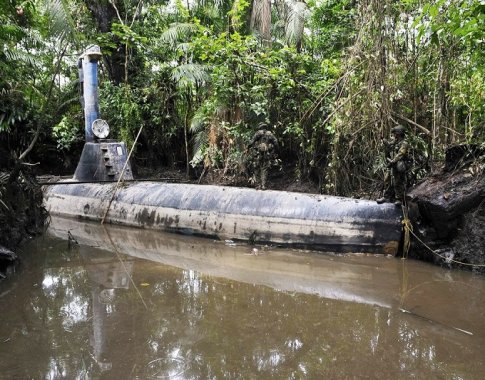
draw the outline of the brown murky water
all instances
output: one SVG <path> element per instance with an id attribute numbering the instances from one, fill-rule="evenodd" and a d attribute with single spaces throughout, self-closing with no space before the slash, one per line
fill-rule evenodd
<path id="1" fill-rule="evenodd" d="M 23 248 L 23 263 L 11 280 L 0 283 L 0 378 L 13 379 L 232 379 L 411 378 L 482 379 L 485 372 L 485 277 L 466 272 L 450 271 L 408 260 L 368 256 L 333 256 L 260 247 L 257 251 L 243 245 L 146 231 L 95 225 L 54 218 L 48 236 L 35 240 Z M 68 229 L 79 244 L 68 250 Z"/>

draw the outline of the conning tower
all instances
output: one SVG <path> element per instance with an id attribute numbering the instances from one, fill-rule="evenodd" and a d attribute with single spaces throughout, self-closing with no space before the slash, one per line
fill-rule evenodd
<path id="1" fill-rule="evenodd" d="M 127 163 L 127 149 L 125 143 L 107 138 L 109 133 L 109 127 L 107 122 L 100 118 L 98 92 L 98 62 L 102 56 L 99 46 L 91 45 L 80 57 L 78 63 L 80 85 L 82 90 L 81 103 L 84 109 L 85 121 L 85 144 L 77 167 L 74 176 L 74 180 L 81 181 L 103 181 L 118 180 L 122 174 L 123 168 L 126 163 L 126 167 L 123 173 L 123 179 L 133 179 L 132 169 L 130 163 Z"/>

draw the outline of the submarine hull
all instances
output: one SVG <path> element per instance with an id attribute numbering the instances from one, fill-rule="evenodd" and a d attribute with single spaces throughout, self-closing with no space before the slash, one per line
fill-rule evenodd
<path id="1" fill-rule="evenodd" d="M 44 190 L 45 206 L 52 215 L 97 221 L 101 221 L 110 206 L 104 222 L 115 224 L 223 239 L 241 240 L 253 243 L 303 247 L 319 250 L 337 252 L 369 252 L 395 255 L 398 250 L 401 233 L 401 211 L 391 204 L 378 205 L 370 201 L 320 195 L 232 187 L 151 182 L 127 183 L 118 189 L 114 183 L 78 184 L 59 184 L 46 186 Z"/>

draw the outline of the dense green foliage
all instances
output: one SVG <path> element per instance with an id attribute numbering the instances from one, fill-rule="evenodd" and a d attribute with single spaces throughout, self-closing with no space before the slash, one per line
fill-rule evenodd
<path id="1" fill-rule="evenodd" d="M 267 123 L 280 142 L 279 154 L 284 166 L 293 170 L 296 179 L 317 181 L 323 192 L 343 194 L 374 190 L 383 169 L 380 140 L 396 122 L 406 125 L 415 152 L 433 161 L 441 159 L 444 149 L 453 143 L 484 143 L 485 107 L 485 0 L 399 0 L 323 0 L 304 3 L 296 0 L 278 1 L 257 0 L 170 2 L 123 0 L 34 0 L 30 1 L 0 0 L 0 146 L 2 153 L 13 152 L 24 159 L 32 141 L 38 140 L 34 148 L 35 158 L 41 161 L 52 156 L 53 150 L 75 157 L 83 140 L 82 111 L 78 101 L 77 58 L 86 46 L 96 42 L 104 53 L 100 81 L 101 112 L 112 128 L 114 136 L 132 144 L 140 126 L 144 129 L 134 156 L 138 164 L 153 166 L 179 165 L 186 168 L 202 166 L 208 171 L 219 169 L 226 175 L 244 173 L 246 146 L 261 123 Z"/>

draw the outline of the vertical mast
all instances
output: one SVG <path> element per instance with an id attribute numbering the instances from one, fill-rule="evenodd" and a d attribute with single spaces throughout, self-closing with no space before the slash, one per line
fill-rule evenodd
<path id="1" fill-rule="evenodd" d="M 102 56 L 99 46 L 93 45 L 86 49 L 86 50 L 80 58 L 82 68 L 82 72 L 80 69 L 80 78 L 83 88 L 83 102 L 85 118 L 85 136 L 86 142 L 94 142 L 94 136 L 92 128 L 93 121 L 99 118 L 98 80 L 97 73 L 98 62 Z"/>

